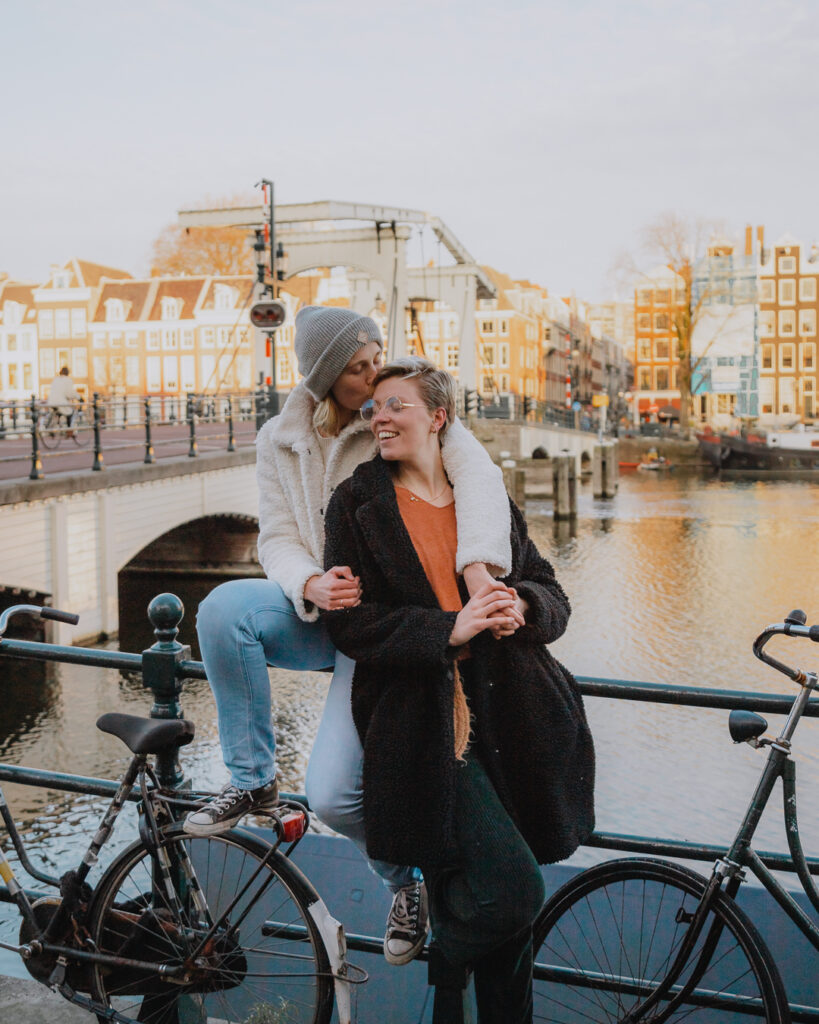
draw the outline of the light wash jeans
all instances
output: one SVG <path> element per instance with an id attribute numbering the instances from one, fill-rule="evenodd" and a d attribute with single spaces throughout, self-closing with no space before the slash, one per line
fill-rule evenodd
<path id="1" fill-rule="evenodd" d="M 322 620 L 303 622 L 277 583 L 266 579 L 233 580 L 216 587 L 199 606 L 196 626 L 202 657 L 217 706 L 219 734 L 224 760 L 233 785 L 242 790 L 255 789 L 268 783 L 276 776 L 275 745 L 267 665 L 294 670 L 321 670 L 336 666 L 307 770 L 306 789 L 311 808 L 323 822 L 352 841 L 366 857 L 362 790 L 363 750 L 352 718 L 351 691 L 354 663 L 334 648 Z M 371 860 L 369 865 L 392 891 L 420 877 L 419 870 Z"/>

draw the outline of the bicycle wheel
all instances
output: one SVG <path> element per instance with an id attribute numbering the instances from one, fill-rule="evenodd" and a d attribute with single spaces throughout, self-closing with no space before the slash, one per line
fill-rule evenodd
<path id="1" fill-rule="evenodd" d="M 669 999 L 662 1000 L 644 1015 L 631 1015 L 665 977 L 685 937 L 687 926 L 705 888 L 705 878 L 681 866 L 652 858 L 610 861 L 580 873 L 551 897 L 534 926 L 536 1019 L 565 1024 L 625 1021 L 633 1022 L 690 1021 L 694 1024 L 722 1024 L 759 1019 L 776 1024 L 787 1024 L 790 1018 L 784 987 L 770 953 L 751 920 L 721 891 L 671 995 L 690 980 L 713 924 L 722 929 L 710 960 L 697 976 L 694 991 L 669 1012 Z M 588 973 L 584 980 L 569 979 L 565 973 L 581 970 Z M 542 978 L 543 967 L 557 968 Z"/>
<path id="2" fill-rule="evenodd" d="M 90 443 L 92 436 L 92 428 L 83 411 L 79 410 L 73 416 L 71 430 L 73 433 L 73 440 L 78 447 L 85 447 Z"/>
<path id="3" fill-rule="evenodd" d="M 104 1005 L 145 1024 L 165 1024 L 169 1021 L 269 1022 L 277 1024 L 324 1024 L 331 1019 L 334 992 L 331 971 L 322 941 L 307 908 L 319 898 L 303 875 L 278 851 L 251 881 L 269 847 L 247 835 L 234 832 L 202 838 L 187 836 L 175 825 L 155 858 L 139 842 L 131 846 L 109 867 L 95 892 L 88 930 L 99 952 L 132 958 L 149 965 L 140 967 L 93 965 L 92 995 Z M 185 976 L 166 982 L 151 965 L 188 965 Z M 206 938 L 212 924 L 219 925 L 215 933 Z"/>
<path id="4" fill-rule="evenodd" d="M 61 415 L 54 411 L 51 411 L 41 419 L 38 433 L 41 444 L 48 449 L 53 449 L 58 446 L 63 435 L 64 431 L 61 421 Z"/>

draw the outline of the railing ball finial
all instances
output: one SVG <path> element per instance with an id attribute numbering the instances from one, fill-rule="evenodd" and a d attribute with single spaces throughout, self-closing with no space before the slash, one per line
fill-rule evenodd
<path id="1" fill-rule="evenodd" d="M 148 617 L 154 629 L 154 633 L 157 638 L 157 645 L 163 648 L 178 646 L 176 639 L 179 631 L 179 627 L 184 615 L 184 606 L 181 600 L 173 593 L 163 593 L 154 597 L 148 605 Z"/>

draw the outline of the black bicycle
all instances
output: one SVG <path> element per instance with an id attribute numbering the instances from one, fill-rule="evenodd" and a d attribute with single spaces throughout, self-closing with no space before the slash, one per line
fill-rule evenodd
<path id="1" fill-rule="evenodd" d="M 346 962 L 344 933 L 301 871 L 288 858 L 307 827 L 307 810 L 296 801 L 286 800 L 265 818 L 273 839 L 241 828 L 222 835 L 199 838 L 186 835 L 175 817 L 200 804 L 209 794 L 184 795 L 160 786 L 150 757 L 170 754 L 194 739 L 194 724 L 181 719 L 159 720 L 109 712 L 96 721 L 98 728 L 119 738 L 134 755 L 80 863 L 57 879 L 32 864 L 0 789 L 0 815 L 24 871 L 56 892 L 49 896 L 22 888 L 0 847 L 0 875 L 22 918 L 18 944 L 0 942 L 0 947 L 19 953 L 31 975 L 105 1022 L 156 1024 L 215 1021 L 237 1024 L 324 1024 L 331 1019 L 335 992 L 341 1024 L 350 1021 L 349 984 L 367 975 Z M 118 855 L 91 886 L 92 871 L 131 794 L 139 795 L 139 838 Z M 22 613 L 75 624 L 78 616 L 47 608 L 19 604 L 0 614 L 0 640 L 11 617 Z"/>
<path id="2" fill-rule="evenodd" d="M 772 636 L 806 637 L 819 643 L 819 624 L 807 628 L 805 614 L 797 609 L 781 623 L 769 626 L 753 643 L 754 655 L 797 683 L 801 688 L 778 738 L 763 737 L 768 723 L 752 711 L 732 710 L 728 724 L 732 740 L 770 751 L 763 772 L 728 854 L 717 860 L 710 878 L 673 863 L 646 857 L 613 860 L 580 873 L 550 898 L 535 927 L 536 962 L 547 980 L 537 984 L 550 1014 L 545 1019 L 563 1024 L 618 1022 L 625 1024 L 695 1021 L 699 1024 L 723 1024 L 755 1018 L 775 1024 L 818 1019 L 811 1007 L 790 1007 L 775 960 L 751 919 L 734 901 L 747 870 L 753 873 L 818 951 L 819 928 L 777 881 L 750 843 L 777 780 L 782 779 L 785 824 L 791 858 L 809 902 L 819 913 L 819 889 L 812 879 L 799 836 L 796 803 L 795 766 L 791 756 L 791 740 L 817 682 L 817 674 L 790 667 L 763 651 Z"/>

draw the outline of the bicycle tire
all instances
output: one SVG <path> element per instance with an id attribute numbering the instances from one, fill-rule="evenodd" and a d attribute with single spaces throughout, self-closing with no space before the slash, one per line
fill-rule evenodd
<path id="1" fill-rule="evenodd" d="M 773 1024 L 789 1024 L 790 1015 L 783 983 L 771 954 L 753 923 L 731 898 L 720 892 L 677 984 L 685 984 L 712 924 L 718 921 L 723 929 L 714 953 L 689 998 L 668 1013 L 668 1001 L 662 1001 L 645 1015 L 631 1016 L 635 1009 L 665 977 L 685 934 L 686 916 L 695 909 L 707 884 L 702 876 L 680 865 L 655 859 L 632 858 L 606 862 L 578 874 L 550 898 L 534 925 L 535 975 L 544 965 L 592 973 L 584 985 L 560 975 L 535 982 L 535 1005 L 548 1008 L 546 1019 L 557 1024 L 608 1024 L 617 1021 L 723 1024 L 760 1019 Z M 736 997 L 742 1007 L 730 1008 L 727 1001 Z"/>
<path id="2" fill-rule="evenodd" d="M 51 411 L 41 420 L 40 426 L 38 431 L 40 442 L 45 448 L 50 450 L 58 447 L 64 434 L 64 429 L 61 423 L 61 418 L 59 414 Z"/>
<path id="3" fill-rule="evenodd" d="M 76 446 L 83 448 L 88 446 L 92 438 L 93 431 L 91 425 L 86 418 L 84 412 L 78 411 L 73 415 L 71 431 L 73 434 L 73 439 Z"/>
<path id="4" fill-rule="evenodd" d="M 103 1005 L 144 1024 L 163 1024 L 167 1020 L 195 1019 L 237 1022 L 275 1020 L 279 1024 L 329 1024 L 333 1010 L 334 986 L 326 951 L 308 908 L 319 896 L 298 869 L 278 851 L 228 916 L 227 927 L 216 934 L 187 981 L 163 982 L 155 972 L 94 965 L 91 972 L 92 996 Z M 175 910 L 157 862 L 140 841 L 127 848 L 109 867 L 97 887 L 89 913 L 89 931 L 97 951 L 160 963 L 180 963 L 203 936 L 208 925 L 196 916 L 194 887 L 179 884 L 185 871 L 178 872 L 174 889 L 186 905 L 182 915 Z M 176 824 L 165 830 L 163 848 L 178 865 L 183 851 L 189 854 L 213 921 L 229 907 L 270 847 L 246 833 L 230 832 L 217 836 L 191 837 Z M 262 924 L 273 920 L 280 926 L 269 935 L 262 935 Z"/>

